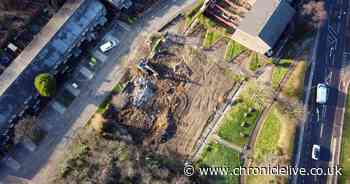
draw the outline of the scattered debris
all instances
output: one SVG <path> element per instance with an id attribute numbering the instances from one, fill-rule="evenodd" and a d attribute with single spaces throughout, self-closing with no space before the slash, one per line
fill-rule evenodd
<path id="1" fill-rule="evenodd" d="M 146 103 L 149 102 L 154 95 L 154 86 L 152 82 L 142 77 L 136 79 L 134 85 L 135 83 L 135 88 L 133 94 L 133 105 L 137 107 L 141 107 L 142 106 Z"/>

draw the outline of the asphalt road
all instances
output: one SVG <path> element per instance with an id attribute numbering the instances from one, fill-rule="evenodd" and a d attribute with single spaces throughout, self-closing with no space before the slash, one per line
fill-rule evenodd
<path id="1" fill-rule="evenodd" d="M 328 18 L 320 28 L 320 35 L 318 41 L 315 68 L 312 83 L 311 94 L 309 102 L 308 116 L 306 121 L 301 154 L 299 168 L 306 168 L 309 172 L 311 168 L 322 168 L 326 172 L 332 158 L 331 147 L 333 126 L 336 120 L 340 120 L 335 115 L 336 111 L 341 107 L 337 103 L 338 97 L 343 94 L 339 94 L 340 84 L 341 70 L 343 66 L 343 60 L 344 52 L 348 51 L 348 46 L 346 42 L 346 34 L 347 22 L 349 14 L 349 1 L 345 0 L 326 0 L 326 7 L 328 14 Z M 329 87 L 328 102 L 323 105 L 315 103 L 316 89 L 317 83 L 326 83 Z M 316 184 L 320 184 L 327 183 L 327 174 L 323 175 L 317 176 L 310 175 L 302 176 L 298 176 L 297 183 Z M 312 146 L 315 144 L 321 145 L 320 160 L 314 160 L 311 158 L 312 152 Z"/>

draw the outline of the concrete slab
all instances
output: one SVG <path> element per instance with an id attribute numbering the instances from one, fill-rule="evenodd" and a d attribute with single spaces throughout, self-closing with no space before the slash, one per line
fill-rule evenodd
<path id="1" fill-rule="evenodd" d="M 64 106 L 59 103 L 55 101 L 55 103 L 54 101 L 51 105 L 51 107 L 61 114 L 65 114 L 64 113 L 66 109 Z"/>

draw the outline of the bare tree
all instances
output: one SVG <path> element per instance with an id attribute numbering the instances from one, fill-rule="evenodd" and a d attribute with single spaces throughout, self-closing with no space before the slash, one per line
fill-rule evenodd
<path id="1" fill-rule="evenodd" d="M 327 18 L 327 12 L 325 8 L 325 5 L 323 1 L 317 1 L 313 0 L 303 5 L 302 14 L 302 15 L 306 16 L 306 18 L 310 25 L 311 25 L 314 27 L 318 27 L 322 25 L 323 23 Z"/>
<path id="2" fill-rule="evenodd" d="M 17 123 L 14 130 L 15 132 L 14 143 L 16 144 L 22 141 L 23 138 L 29 138 L 35 142 L 38 142 L 42 137 L 44 133 L 38 126 L 36 123 L 37 122 L 37 118 L 35 117 L 28 116 L 18 122 Z"/>

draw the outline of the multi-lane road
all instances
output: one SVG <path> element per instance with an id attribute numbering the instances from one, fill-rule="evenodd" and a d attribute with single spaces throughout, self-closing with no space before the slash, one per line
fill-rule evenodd
<path id="1" fill-rule="evenodd" d="M 316 54 L 314 58 L 314 67 L 312 76 L 312 84 L 309 92 L 310 96 L 308 102 L 307 116 L 302 137 L 300 154 L 296 161 L 297 167 L 309 169 L 314 168 L 322 168 L 326 171 L 329 166 L 333 164 L 334 147 L 332 143 L 333 138 L 333 129 L 335 124 L 340 120 L 338 111 L 343 108 L 337 103 L 343 94 L 340 92 L 342 73 L 342 67 L 344 67 L 344 57 L 349 49 L 348 40 L 346 36 L 349 16 L 349 0 L 326 0 L 325 4 L 327 12 L 327 19 L 319 29 L 316 48 Z M 326 183 L 332 181 L 331 183 L 335 183 L 335 180 L 330 180 L 328 175 L 314 176 L 310 175 L 302 176 L 295 177 L 295 183 L 316 184 Z M 322 105 L 315 102 L 315 94 L 317 83 L 324 83 L 328 85 L 329 89 L 328 99 L 326 104 Z M 311 156 L 312 154 L 312 147 L 314 144 L 321 145 L 320 160 L 313 160 Z"/>

